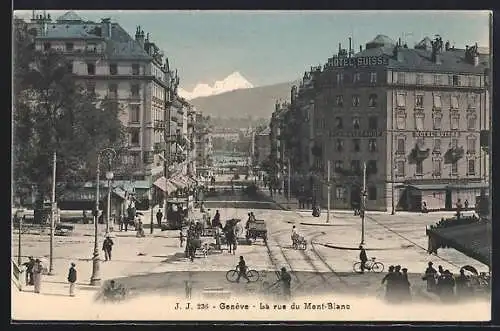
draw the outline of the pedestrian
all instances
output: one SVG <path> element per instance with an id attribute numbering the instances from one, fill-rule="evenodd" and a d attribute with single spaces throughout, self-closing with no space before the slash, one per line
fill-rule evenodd
<path id="1" fill-rule="evenodd" d="M 280 276 L 280 280 L 282 285 L 283 295 L 285 300 L 290 300 L 291 296 L 291 276 L 287 271 L 285 267 L 282 267 L 281 270 Z"/>
<path id="2" fill-rule="evenodd" d="M 67 279 L 70 285 L 69 286 L 69 294 L 71 297 L 75 296 L 75 284 L 77 280 L 77 272 L 75 263 L 72 262 L 70 267 L 69 270 Z"/>
<path id="3" fill-rule="evenodd" d="M 431 292 L 435 291 L 436 287 L 436 284 L 437 272 L 433 267 L 432 268 L 433 264 L 432 262 L 428 262 L 428 266 L 426 270 L 425 269 L 425 274 L 423 278 L 422 279 L 426 281 L 427 285 L 427 292 Z"/>
<path id="4" fill-rule="evenodd" d="M 390 303 L 394 302 L 394 277 L 394 270 L 395 268 L 392 264 L 388 269 L 388 273 L 384 276 L 381 282 L 383 285 L 385 282 L 386 286 L 385 297 L 386 301 L 390 302 Z"/>
<path id="5" fill-rule="evenodd" d="M 243 257 L 244 256 L 240 256 L 238 266 L 237 264 L 238 276 L 236 282 L 239 283 L 241 277 L 245 278 L 247 281 L 248 284 L 250 281 L 246 273 L 247 269 L 246 263 Z"/>
<path id="6" fill-rule="evenodd" d="M 26 273 L 25 278 L 26 282 L 26 286 L 29 286 L 34 284 L 33 281 L 33 270 L 35 263 L 35 261 L 31 255 L 29 258 L 29 261 L 24 263 L 23 265 L 26 267 Z"/>
<path id="7" fill-rule="evenodd" d="M 360 255 L 359 256 L 361 264 L 361 273 L 364 273 L 364 271 L 366 267 L 365 265 L 368 260 L 366 252 L 363 246 L 361 244 L 359 247 L 360 251 Z"/>
<path id="8" fill-rule="evenodd" d="M 111 255 L 112 249 L 112 247 L 114 244 L 108 233 L 103 243 L 103 247 L 102 249 L 105 253 L 105 261 L 111 260 L 112 254 Z"/>
<path id="9" fill-rule="evenodd" d="M 34 292 L 36 293 L 40 293 L 41 287 L 42 277 L 43 267 L 41 263 L 40 259 L 36 258 L 35 261 L 33 268 L 33 274 Z"/>
<path id="10" fill-rule="evenodd" d="M 87 211 L 85 210 L 83 210 L 83 215 L 82 213 L 83 220 L 83 224 L 87 224 Z"/>
<path id="11" fill-rule="evenodd" d="M 466 199 L 464 203 L 464 210 L 467 211 L 468 211 L 469 205 L 469 203 L 467 199 Z"/>
<path id="12" fill-rule="evenodd" d="M 161 209 L 158 209 L 157 213 L 156 214 L 157 223 L 161 228 L 161 224 L 163 216 Z"/>
<path id="13" fill-rule="evenodd" d="M 184 234 L 183 233 L 181 229 L 179 233 L 180 247 L 183 247 L 184 238 Z"/>
<path id="14" fill-rule="evenodd" d="M 122 231 L 123 231 L 124 226 L 125 222 L 125 218 L 124 218 L 123 214 L 120 214 L 119 219 L 119 230 Z"/>
<path id="15" fill-rule="evenodd" d="M 411 285 L 409 281 L 407 271 L 409 270 L 406 268 L 402 268 L 401 290 L 401 295 L 402 295 L 401 299 L 404 299 L 402 300 L 407 301 L 411 300 L 411 288 L 410 290 Z"/>
<path id="16" fill-rule="evenodd" d="M 460 269 L 460 275 L 455 278 L 456 291 L 457 297 L 462 298 L 470 294 L 470 289 L 469 280 L 467 276 L 465 274 L 464 269 Z"/>

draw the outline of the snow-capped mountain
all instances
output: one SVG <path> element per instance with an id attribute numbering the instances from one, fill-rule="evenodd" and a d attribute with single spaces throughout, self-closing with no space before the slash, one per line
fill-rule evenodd
<path id="1" fill-rule="evenodd" d="M 179 87 L 179 95 L 189 100 L 200 97 L 216 95 L 223 93 L 240 89 L 244 89 L 253 88 L 254 86 L 238 72 L 234 72 L 222 80 L 220 81 L 216 81 L 211 87 L 209 84 L 201 83 L 196 85 L 194 89 L 190 92 L 183 89 Z"/>

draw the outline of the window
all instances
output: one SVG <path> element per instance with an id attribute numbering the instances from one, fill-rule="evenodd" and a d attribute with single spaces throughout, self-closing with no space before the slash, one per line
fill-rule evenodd
<path id="1" fill-rule="evenodd" d="M 378 170 L 377 168 L 377 164 L 376 160 L 369 160 L 367 163 L 367 172 L 370 174 L 376 174 Z"/>
<path id="2" fill-rule="evenodd" d="M 473 159 L 469 159 L 467 162 L 467 174 L 470 175 L 474 175 L 475 173 L 475 160 Z"/>
<path id="3" fill-rule="evenodd" d="M 343 127 L 343 122 L 341 117 L 336 117 L 335 120 L 335 127 L 338 129 L 342 129 Z"/>
<path id="4" fill-rule="evenodd" d="M 377 130 L 378 128 L 378 118 L 374 116 L 372 116 L 368 118 L 369 130 Z"/>
<path id="5" fill-rule="evenodd" d="M 404 108 L 406 105 L 406 95 L 403 93 L 398 93 L 397 96 L 397 107 L 399 107 Z"/>
<path id="6" fill-rule="evenodd" d="M 361 79 L 361 73 L 355 73 L 353 76 L 353 83 L 356 83 L 360 81 Z"/>
<path id="7" fill-rule="evenodd" d="M 416 77 L 416 84 L 419 85 L 423 85 L 424 83 L 424 78 L 423 74 L 417 74 Z"/>
<path id="8" fill-rule="evenodd" d="M 441 100 L 441 96 L 439 95 L 434 95 L 433 98 L 433 107 L 436 109 L 441 109 L 442 105 Z"/>
<path id="9" fill-rule="evenodd" d="M 93 82 L 87 82 L 86 85 L 87 92 L 91 94 L 95 94 L 95 83 Z"/>
<path id="10" fill-rule="evenodd" d="M 415 129 L 418 131 L 423 131 L 424 127 L 424 115 L 415 115 Z"/>
<path id="11" fill-rule="evenodd" d="M 441 139 L 437 138 L 435 140 L 434 138 L 433 152 L 440 152 L 441 150 Z"/>
<path id="12" fill-rule="evenodd" d="M 355 152 L 359 152 L 360 150 L 360 139 L 353 139 L 353 151 Z"/>
<path id="13" fill-rule="evenodd" d="M 339 107 L 343 107 L 343 96 L 341 95 L 337 95 L 336 98 L 336 105 Z"/>
<path id="14" fill-rule="evenodd" d="M 74 44 L 70 42 L 67 42 L 65 45 L 66 51 L 73 51 L 74 47 Z"/>
<path id="15" fill-rule="evenodd" d="M 469 116 L 467 120 L 467 126 L 468 130 L 474 130 L 476 127 L 476 116 Z"/>
<path id="16" fill-rule="evenodd" d="M 404 130 L 406 127 L 406 116 L 402 115 L 398 115 L 396 120 L 397 122 L 397 129 L 402 130 Z"/>
<path id="17" fill-rule="evenodd" d="M 117 64 L 110 64 L 109 67 L 110 71 L 110 75 L 117 75 L 118 73 Z"/>
<path id="18" fill-rule="evenodd" d="M 468 137 L 467 140 L 467 153 L 468 153 L 472 154 L 476 152 L 476 139 L 473 137 Z"/>
<path id="19" fill-rule="evenodd" d="M 335 194 L 335 198 L 338 200 L 345 200 L 346 198 L 346 188 L 342 186 L 336 186 Z"/>
<path id="20" fill-rule="evenodd" d="M 405 84 L 405 73 L 397 73 L 397 83 L 400 84 Z"/>
<path id="21" fill-rule="evenodd" d="M 51 43 L 47 42 L 43 44 L 44 48 L 44 51 L 47 51 L 51 49 Z"/>
<path id="22" fill-rule="evenodd" d="M 377 148 L 376 143 L 376 139 L 369 139 L 368 143 L 369 151 L 372 152 L 376 152 Z"/>
<path id="23" fill-rule="evenodd" d="M 433 162 L 433 176 L 441 176 L 441 172 L 442 170 L 441 168 L 442 164 L 440 159 L 435 159 L 431 162 Z"/>
<path id="24" fill-rule="evenodd" d="M 337 73 L 337 85 L 341 85 L 343 82 L 343 74 L 341 73 Z"/>
<path id="25" fill-rule="evenodd" d="M 132 75 L 139 75 L 139 73 L 140 75 L 139 64 L 132 64 Z"/>
<path id="26" fill-rule="evenodd" d="M 110 98 L 117 98 L 117 92 L 118 88 L 117 84 L 113 83 L 108 85 L 109 95 Z"/>
<path id="27" fill-rule="evenodd" d="M 370 72 L 370 83 L 376 83 L 377 81 L 377 74 L 376 72 L 372 72 L 371 74 Z"/>
<path id="28" fill-rule="evenodd" d="M 451 125 L 451 130 L 458 130 L 459 128 L 459 116 L 453 115 L 451 116 L 451 120 L 450 127 Z"/>
<path id="29" fill-rule="evenodd" d="M 456 75 L 452 75 L 454 76 L 451 76 L 452 84 L 449 84 L 455 86 L 460 86 L 460 76 Z"/>
<path id="30" fill-rule="evenodd" d="M 397 161 L 396 164 L 396 176 L 403 177 L 405 176 L 405 161 Z"/>
<path id="31" fill-rule="evenodd" d="M 334 171 L 338 171 L 337 172 L 343 169 L 343 161 L 339 160 L 338 160 L 334 162 Z"/>
<path id="32" fill-rule="evenodd" d="M 468 76 L 468 85 L 470 86 L 474 86 L 478 85 L 476 83 L 476 76 Z"/>
<path id="33" fill-rule="evenodd" d="M 397 153 L 400 154 L 404 154 L 405 152 L 405 139 L 403 138 L 398 138 L 397 141 Z"/>
<path id="34" fill-rule="evenodd" d="M 130 141 L 131 145 L 139 145 L 139 130 L 132 130 L 130 134 Z"/>
<path id="35" fill-rule="evenodd" d="M 439 75 L 434 75 L 434 85 L 441 85 L 441 76 Z"/>
<path id="36" fill-rule="evenodd" d="M 343 151 L 344 143 L 342 139 L 337 139 L 336 144 L 336 150 L 339 152 Z"/>
<path id="37" fill-rule="evenodd" d="M 132 97 L 139 97 L 139 84 L 132 84 L 131 87 L 131 93 Z"/>
<path id="38" fill-rule="evenodd" d="M 361 173 L 361 169 L 360 162 L 359 160 L 352 160 L 351 163 L 351 171 L 356 174 L 357 174 Z"/>
<path id="39" fill-rule="evenodd" d="M 442 126 L 442 116 L 438 114 L 434 114 L 433 119 L 433 129 L 436 130 L 441 130 Z"/>
<path id="40" fill-rule="evenodd" d="M 458 163 L 459 162 L 455 161 L 451 164 L 451 174 L 453 175 L 457 175 L 458 173 Z"/>
<path id="41" fill-rule="evenodd" d="M 371 94 L 369 95 L 369 99 L 368 106 L 371 107 L 376 107 L 377 105 L 377 95 L 375 94 Z"/>
<path id="42" fill-rule="evenodd" d="M 418 160 L 416 163 L 416 175 L 422 175 L 423 173 L 423 162 L 422 160 Z"/>
<path id="43" fill-rule="evenodd" d="M 88 75 L 95 75 L 95 64 L 93 63 L 87 63 L 87 71 Z"/>
<path id="44" fill-rule="evenodd" d="M 421 95 L 416 95 L 415 98 L 415 108 L 423 108 L 423 97 L 425 96 Z"/>
<path id="45" fill-rule="evenodd" d="M 357 107 L 358 107 L 360 103 L 360 99 L 359 95 L 353 95 L 352 98 L 352 106 Z"/>
<path id="46" fill-rule="evenodd" d="M 477 99 L 477 95 L 475 94 L 470 94 L 468 100 L 468 108 L 471 109 L 475 109 L 476 107 Z"/>
<path id="47" fill-rule="evenodd" d="M 452 149 L 454 149 L 458 148 L 458 139 L 454 138 L 451 141 L 450 145 Z"/>
<path id="48" fill-rule="evenodd" d="M 72 61 L 68 61 L 67 66 L 68 73 L 73 73 L 74 66 L 74 62 Z"/>
<path id="49" fill-rule="evenodd" d="M 451 99 L 450 108 L 454 109 L 458 109 L 459 107 L 458 101 L 458 97 L 456 96 L 451 96 Z"/>
<path id="50" fill-rule="evenodd" d="M 367 199 L 370 200 L 377 200 L 377 190 L 376 186 L 369 186 L 368 189 L 368 194 Z"/>
<path id="51" fill-rule="evenodd" d="M 130 122 L 133 123 L 139 123 L 140 121 L 140 106 L 138 105 L 130 105 Z"/>
<path id="52" fill-rule="evenodd" d="M 355 130 L 359 130 L 360 128 L 359 117 L 353 117 L 353 129 Z"/>

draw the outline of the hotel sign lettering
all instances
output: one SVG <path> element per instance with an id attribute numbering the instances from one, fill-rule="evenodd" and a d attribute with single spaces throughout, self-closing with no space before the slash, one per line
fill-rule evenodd
<path id="1" fill-rule="evenodd" d="M 383 56 L 371 56 L 369 57 L 350 57 L 352 58 L 346 57 L 337 57 L 333 59 L 333 67 L 367 67 L 383 65 L 388 65 L 388 58 Z"/>
<path id="2" fill-rule="evenodd" d="M 414 131 L 413 134 L 414 137 L 459 137 L 460 133 L 456 131 Z"/>
<path id="3" fill-rule="evenodd" d="M 383 136 L 383 131 L 335 131 L 337 132 L 332 132 L 332 137 L 374 137 L 374 138 Z"/>

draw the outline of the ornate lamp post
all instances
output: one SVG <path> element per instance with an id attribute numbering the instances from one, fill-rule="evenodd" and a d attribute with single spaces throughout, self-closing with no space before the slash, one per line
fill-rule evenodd
<path id="1" fill-rule="evenodd" d="M 106 172 L 106 178 L 108 182 L 108 186 L 107 205 L 107 210 L 106 229 L 106 233 L 109 233 L 109 224 L 111 212 L 111 182 L 114 176 L 114 173 L 110 170 Z"/>
<path id="2" fill-rule="evenodd" d="M 105 155 L 109 162 L 109 166 L 111 169 L 111 161 L 115 158 L 116 154 L 115 150 L 111 148 L 106 148 L 98 152 L 97 159 L 97 164 L 96 187 L 96 203 L 94 215 L 94 245 L 93 258 L 92 274 L 90 282 L 91 285 L 96 286 L 100 284 L 99 271 L 100 267 L 99 263 L 100 261 L 99 257 L 98 238 L 98 228 L 99 206 L 100 194 L 99 190 L 100 168 L 101 154 Z"/>

